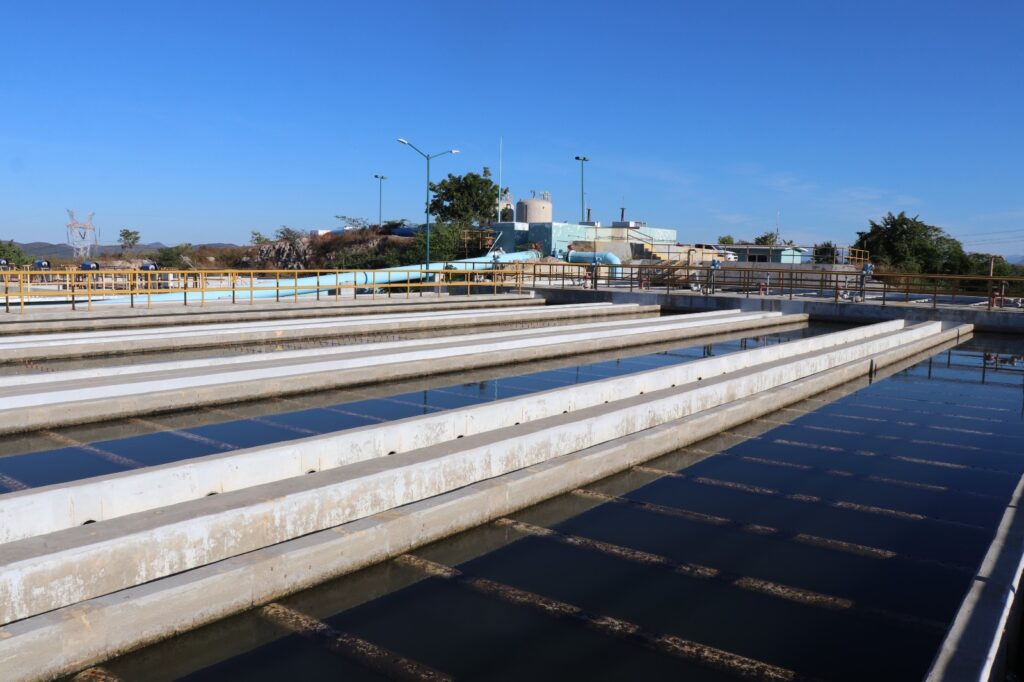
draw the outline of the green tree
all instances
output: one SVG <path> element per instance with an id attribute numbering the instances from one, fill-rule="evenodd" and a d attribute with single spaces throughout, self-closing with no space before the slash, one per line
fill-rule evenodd
<path id="1" fill-rule="evenodd" d="M 21 248 L 12 241 L 0 242 L 0 258 L 7 260 L 10 265 L 18 266 L 30 263 L 30 258 L 23 252 Z"/>
<path id="2" fill-rule="evenodd" d="M 252 245 L 257 246 L 269 243 L 271 240 L 259 231 L 253 230 L 251 233 L 250 242 Z"/>
<path id="3" fill-rule="evenodd" d="M 462 232 L 465 226 L 458 223 L 439 223 L 431 226 L 431 246 L 430 257 L 432 262 L 450 261 L 458 259 Z M 422 263 L 426 256 L 426 237 L 425 232 L 421 232 L 416 235 L 416 241 L 412 252 L 415 256 L 415 261 Z"/>
<path id="4" fill-rule="evenodd" d="M 916 273 L 960 274 L 970 272 L 972 264 L 959 241 L 950 236 L 940 228 L 921 221 L 918 216 L 910 217 L 902 212 L 895 216 L 890 212 L 878 222 L 871 220 L 867 231 L 859 231 L 854 247 L 869 251 L 871 259 L 876 263 L 898 271 Z"/>
<path id="5" fill-rule="evenodd" d="M 481 175 L 471 172 L 461 176 L 449 174 L 445 179 L 437 183 L 430 183 L 431 190 L 434 194 L 430 204 L 430 210 L 440 223 L 452 223 L 465 227 L 486 225 L 495 221 L 497 217 L 497 203 L 499 195 L 499 188 L 491 179 L 489 169 L 484 168 Z"/>
<path id="6" fill-rule="evenodd" d="M 140 242 L 140 235 L 138 231 L 126 229 L 120 230 L 119 236 L 119 242 L 123 253 L 132 249 Z"/>
<path id="7" fill-rule="evenodd" d="M 777 235 L 775 231 L 769 231 L 754 238 L 753 243 L 756 245 L 775 245 L 777 242 Z"/>
<path id="8" fill-rule="evenodd" d="M 192 269 L 194 266 L 189 257 L 192 247 L 190 243 L 183 243 L 176 246 L 170 247 L 165 247 L 158 249 L 155 259 L 156 263 L 162 268 L 176 270 Z"/>
<path id="9" fill-rule="evenodd" d="M 814 245 L 813 250 L 813 262 L 817 264 L 832 264 L 836 263 L 837 257 L 837 251 L 836 247 L 832 241 L 826 241 Z"/>
<path id="10" fill-rule="evenodd" d="M 727 234 L 725 235 L 721 235 L 716 239 L 718 239 L 717 243 L 721 245 L 734 245 L 735 241 L 732 235 Z"/>

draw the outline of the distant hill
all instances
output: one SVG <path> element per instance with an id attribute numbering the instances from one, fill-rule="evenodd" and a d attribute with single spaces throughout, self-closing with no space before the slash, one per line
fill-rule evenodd
<path id="1" fill-rule="evenodd" d="M 1004 257 L 1008 263 L 1015 264 L 1024 264 L 1024 255 L 1008 255 Z"/>
<path id="2" fill-rule="evenodd" d="M 15 242 L 27 255 L 33 258 L 68 259 L 73 258 L 73 250 L 69 245 L 44 242 L 37 242 L 21 243 Z M 132 253 L 141 253 L 153 251 L 168 246 L 160 242 L 140 244 L 133 248 Z M 120 245 L 100 245 L 94 255 L 117 255 L 121 253 Z M 210 243 L 193 246 L 232 247 L 237 245 L 226 243 Z"/>

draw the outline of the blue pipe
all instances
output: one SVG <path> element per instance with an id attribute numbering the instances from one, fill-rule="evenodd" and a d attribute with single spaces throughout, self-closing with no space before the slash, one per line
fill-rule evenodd
<path id="1" fill-rule="evenodd" d="M 410 281 L 416 281 L 454 270 L 460 271 L 485 270 L 489 268 L 474 267 L 479 264 L 505 263 L 540 259 L 542 254 L 533 250 L 509 253 L 502 253 L 454 261 L 434 262 L 424 266 L 412 265 L 376 270 L 357 271 L 337 274 L 325 273 L 319 277 L 281 278 L 278 290 L 253 291 L 253 299 L 277 297 L 279 290 L 281 296 L 293 296 L 296 292 L 300 295 L 316 294 L 318 285 L 320 291 L 329 290 L 333 287 L 345 285 L 371 286 Z M 231 298 L 233 292 L 237 300 L 249 300 L 249 291 L 245 287 L 234 291 L 206 292 L 205 300 L 215 300 Z M 177 299 L 183 295 L 179 292 L 150 295 L 151 300 L 158 301 L 169 298 Z M 115 303 L 128 301 L 130 297 L 123 297 L 95 300 L 94 304 L 102 302 Z"/>
<path id="2" fill-rule="evenodd" d="M 592 263 L 614 265 L 622 265 L 621 259 L 613 253 L 609 252 L 583 252 L 574 250 L 569 252 L 568 257 L 568 262 L 573 263 Z M 616 267 L 609 269 L 609 276 L 615 278 L 620 277 L 620 269 Z"/>

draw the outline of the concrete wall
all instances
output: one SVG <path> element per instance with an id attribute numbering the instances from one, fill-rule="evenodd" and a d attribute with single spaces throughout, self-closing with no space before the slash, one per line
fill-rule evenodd
<path id="1" fill-rule="evenodd" d="M 944 306 L 933 308 L 929 305 L 889 302 L 885 305 L 873 302 L 852 303 L 829 300 L 790 300 L 785 296 L 767 296 L 727 294 L 706 296 L 681 292 L 667 293 L 663 290 L 635 291 L 607 289 L 585 290 L 575 288 L 533 287 L 534 291 L 553 303 L 604 301 L 619 303 L 631 302 L 660 305 L 663 310 L 686 312 L 727 309 L 760 310 L 808 314 L 811 320 L 830 321 L 852 324 L 866 324 L 895 319 L 904 319 L 911 323 L 939 320 L 951 325 L 971 324 L 976 331 L 1019 334 L 1024 333 L 1024 312 L 1018 310 L 992 311 L 976 308 Z"/>
<path id="2" fill-rule="evenodd" d="M 710 436 L 836 386 L 955 338 L 950 331 L 846 364 L 752 396 L 598 446 L 475 484 L 428 500 L 151 583 L 0 627 L 0 667 L 11 680 L 34 679 L 72 672 L 104 658 L 202 624 L 404 552 L 416 546 L 480 524 Z"/>
<path id="3" fill-rule="evenodd" d="M 0 545 L 0 622 L 6 623 L 342 524 L 621 438 L 899 347 L 914 348 L 942 337 L 939 324 L 933 323 L 831 348 L 699 380 L 696 385 L 669 388 L 429 446 L 262 485 Z"/>

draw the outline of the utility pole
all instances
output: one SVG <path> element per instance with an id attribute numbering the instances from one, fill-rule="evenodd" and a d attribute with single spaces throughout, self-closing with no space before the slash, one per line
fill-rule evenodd
<path id="1" fill-rule="evenodd" d="M 387 179 L 387 177 L 379 174 L 375 174 L 373 178 L 378 179 L 379 183 L 379 202 L 378 223 L 378 227 L 382 228 L 383 225 L 382 220 L 382 187 L 383 181 Z"/>

